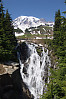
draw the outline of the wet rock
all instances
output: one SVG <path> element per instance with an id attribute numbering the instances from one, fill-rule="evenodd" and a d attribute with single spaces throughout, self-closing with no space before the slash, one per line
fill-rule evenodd
<path id="1" fill-rule="evenodd" d="M 24 83 L 21 77 L 20 73 L 20 69 L 15 70 L 12 74 L 7 74 L 9 73 L 1 75 L 0 76 L 0 98 L 3 99 L 34 99 L 33 95 L 31 95 L 30 90 L 29 92 L 28 88 Z"/>
<path id="2" fill-rule="evenodd" d="M 26 74 L 27 74 L 27 70 L 24 66 L 23 68 L 23 73 Z"/>
<path id="3" fill-rule="evenodd" d="M 23 63 L 27 60 L 27 58 L 31 57 L 30 56 L 29 48 L 28 47 L 26 43 L 24 42 L 20 44 L 20 58 Z"/>
<path id="4" fill-rule="evenodd" d="M 20 74 L 20 70 L 19 69 L 17 70 L 12 74 L 12 78 L 15 91 L 16 89 L 17 91 L 21 97 L 21 99 L 34 99 L 33 94 L 32 96 L 27 86 L 23 81 Z"/>

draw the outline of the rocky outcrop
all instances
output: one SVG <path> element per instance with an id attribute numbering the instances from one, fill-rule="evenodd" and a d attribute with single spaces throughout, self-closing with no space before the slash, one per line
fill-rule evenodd
<path id="1" fill-rule="evenodd" d="M 11 99 L 11 96 L 14 90 L 13 89 L 13 85 L 11 77 L 11 74 L 10 76 L 7 72 L 7 74 L 0 75 L 0 95 L 1 99 Z M 14 98 L 13 97 L 13 99 L 14 99 Z"/>
<path id="2" fill-rule="evenodd" d="M 0 99 L 34 99 L 33 95 L 31 95 L 30 90 L 29 92 L 28 88 L 23 81 L 20 74 L 20 69 L 16 67 L 13 68 L 12 66 L 6 66 L 8 65 L 4 66 L 3 68 L 5 71 L 1 74 L 0 75 Z M 5 69 L 6 67 L 8 72 L 4 72 L 7 70 Z"/>
<path id="3" fill-rule="evenodd" d="M 12 78 L 15 91 L 16 89 L 17 91 L 21 97 L 21 99 L 34 99 L 33 94 L 32 96 L 27 86 L 23 81 L 20 74 L 20 70 L 19 69 L 17 70 L 14 72 L 13 71 Z"/>
<path id="4" fill-rule="evenodd" d="M 27 59 L 28 57 L 29 59 L 30 55 L 28 45 L 24 42 L 22 43 L 20 43 L 17 48 L 17 52 L 18 51 L 20 55 L 20 59 L 22 62 L 23 64 Z"/>
<path id="5" fill-rule="evenodd" d="M 5 67 L 4 69 L 3 64 L 0 64 L 0 74 L 3 74 L 5 71 Z"/>

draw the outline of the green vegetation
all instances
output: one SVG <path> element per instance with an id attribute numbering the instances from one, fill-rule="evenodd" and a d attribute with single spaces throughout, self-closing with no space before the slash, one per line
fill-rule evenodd
<path id="1" fill-rule="evenodd" d="M 43 51 L 41 47 L 36 47 L 37 52 L 40 57 L 42 52 Z"/>
<path id="2" fill-rule="evenodd" d="M 20 28 L 14 29 L 14 32 L 20 33 L 24 32 L 20 29 L 18 29 Z"/>
<path id="3" fill-rule="evenodd" d="M 37 34 L 39 30 L 41 34 L 45 34 L 50 33 L 50 35 L 52 31 L 52 27 L 46 26 L 44 26 L 40 25 L 40 26 L 32 28 L 32 27 L 28 29 L 31 29 L 30 33 L 31 32 L 35 31 Z"/>
<path id="4" fill-rule="evenodd" d="M 17 39 L 33 39 L 37 37 L 47 38 L 48 37 L 52 37 L 53 36 L 53 32 L 52 27 L 47 26 L 43 26 L 41 25 L 37 27 L 30 27 L 30 28 L 25 30 L 25 35 L 21 36 L 18 36 Z M 39 33 L 39 31 L 40 31 L 40 32 Z M 50 35 L 49 36 L 49 34 L 50 34 Z"/>
<path id="5" fill-rule="evenodd" d="M 34 35 L 27 33 L 29 34 L 24 34 L 26 35 L 15 37 L 18 39 L 33 39 L 37 37 L 41 37 L 39 38 L 43 37 L 42 38 L 52 37 L 52 35 L 46 35 L 40 34 L 42 35 L 38 34 L 36 35 L 35 33 Z"/>
<path id="6" fill-rule="evenodd" d="M 3 61 L 1 62 L 5 61 L 14 60 L 16 59 L 15 54 L 16 56 L 15 46 L 16 48 L 17 43 L 14 33 L 14 29 L 12 25 L 12 20 L 9 13 L 8 14 L 8 10 L 7 9 L 6 14 L 3 12 L 6 12 L 2 9 L 4 8 L 2 2 L 0 2 L 0 62 Z"/>
<path id="7" fill-rule="evenodd" d="M 40 99 L 66 99 L 66 18 L 61 16 L 60 11 L 59 9 L 55 14 L 55 19 L 54 32 L 54 36 L 53 34 L 54 38 L 51 42 L 48 43 L 47 44 L 51 43 L 50 44 L 50 49 L 52 49 L 54 53 L 54 56 L 58 57 L 55 59 L 55 63 L 56 61 L 57 63 L 55 67 L 53 65 L 50 69 L 51 75 L 49 78 L 50 78 L 50 83 L 46 84 L 47 85 L 47 89 L 42 96 L 42 98 Z M 65 11 L 64 13 L 66 13 Z"/>

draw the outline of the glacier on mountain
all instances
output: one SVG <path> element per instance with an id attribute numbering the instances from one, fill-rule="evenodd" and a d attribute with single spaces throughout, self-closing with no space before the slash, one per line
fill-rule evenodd
<path id="1" fill-rule="evenodd" d="M 48 25 L 52 27 L 54 24 L 54 22 L 46 22 L 43 18 L 41 19 L 31 16 L 21 16 L 19 17 L 14 20 L 13 19 L 13 24 L 15 29 L 18 28 L 22 30 L 23 31 L 24 31 L 28 28 L 32 27 L 36 27 L 42 25 Z"/>

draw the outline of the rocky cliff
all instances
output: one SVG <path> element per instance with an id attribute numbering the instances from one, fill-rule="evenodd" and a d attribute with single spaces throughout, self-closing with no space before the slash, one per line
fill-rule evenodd
<path id="1" fill-rule="evenodd" d="M 14 66 L 9 66 L 1 64 L 0 65 L 1 69 L 0 67 L 0 99 L 33 99 L 33 95 L 31 95 L 31 94 L 27 87 L 24 83 L 22 79 L 20 74 L 20 70 L 19 67 L 16 66 L 12 67 Z M 7 70 L 6 72 L 6 68 L 7 66 Z"/>

